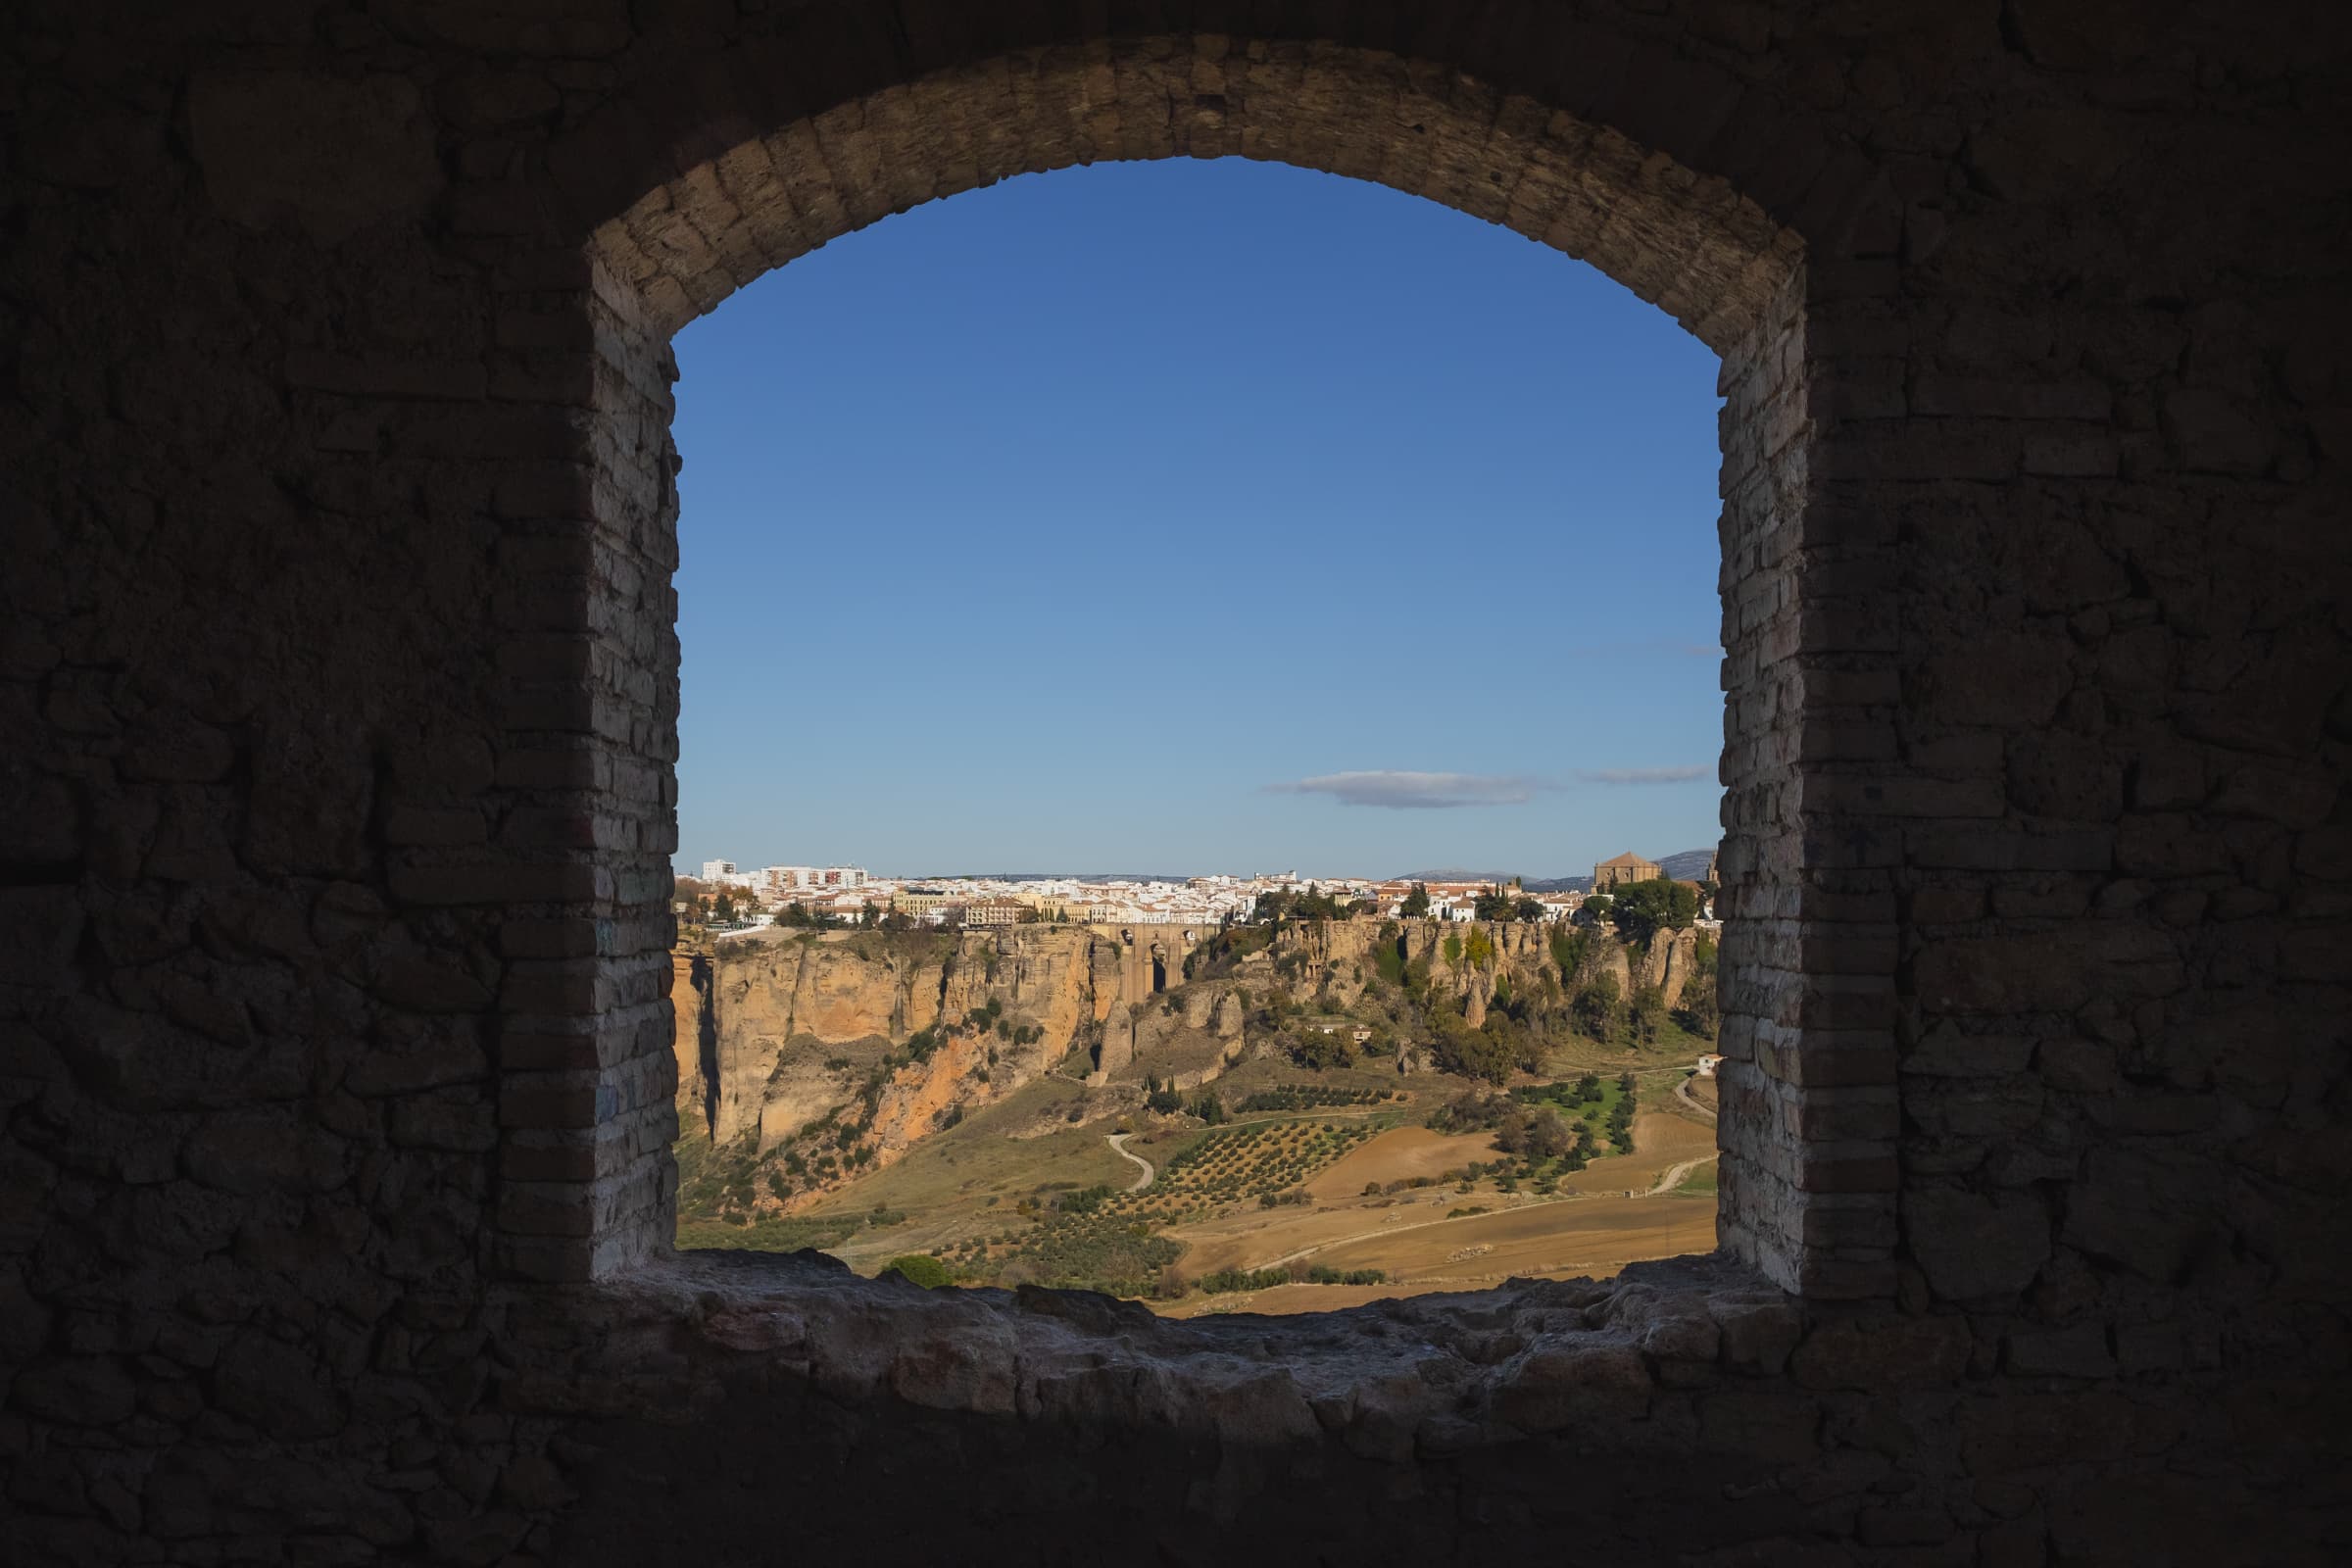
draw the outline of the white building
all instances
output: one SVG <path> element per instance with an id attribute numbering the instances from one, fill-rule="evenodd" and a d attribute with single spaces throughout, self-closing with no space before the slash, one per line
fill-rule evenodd
<path id="1" fill-rule="evenodd" d="M 769 865 L 762 867 L 758 877 L 758 884 L 767 896 L 780 898 L 820 890 L 858 890 L 869 885 L 870 879 L 864 868 L 856 866 Z"/>
<path id="2" fill-rule="evenodd" d="M 738 873 L 734 861 L 723 859 L 711 859 L 703 862 L 700 875 L 700 880 L 715 883 L 725 881 Z"/>

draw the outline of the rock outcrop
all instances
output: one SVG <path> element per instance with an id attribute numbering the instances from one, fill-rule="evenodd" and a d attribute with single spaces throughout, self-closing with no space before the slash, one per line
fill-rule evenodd
<path id="1" fill-rule="evenodd" d="M 863 1169 L 889 1164 L 916 1141 L 1052 1072 L 1078 1046 L 1090 1049 L 1070 1070 L 1098 1088 L 1152 1074 L 1188 1089 L 1215 1078 L 1239 1054 L 1247 1010 L 1231 982 L 1185 983 L 1166 956 L 1190 950 L 1187 933 L 1173 928 L 1039 925 L 974 933 L 764 932 L 676 956 L 672 982 L 681 1126 L 706 1132 L 711 1142 L 762 1159 L 819 1124 L 855 1125 Z M 770 1194 L 760 1202 L 797 1207 L 850 1175 L 846 1166 L 825 1176 L 802 1174 L 789 1198 Z"/>
<path id="2" fill-rule="evenodd" d="M 1677 1007 L 1696 965 L 1697 930 L 1658 931 L 1641 956 L 1639 984 L 1658 988 L 1668 1008 Z"/>
<path id="3" fill-rule="evenodd" d="M 708 1105 L 707 1132 L 722 1144 L 756 1129 L 763 1151 L 843 1101 L 891 1051 L 915 1035 L 994 1003 L 1014 1026 L 1039 1031 L 1037 1042 L 1017 1051 L 1004 1075 L 1020 1083 L 1034 1077 L 1066 1047 L 1078 1026 L 1093 1016 L 1096 936 L 1083 927 L 1039 926 L 958 936 L 934 933 L 817 932 L 766 934 L 725 942 L 701 962 L 709 976 L 678 1002 L 681 1099 Z M 690 1054 L 682 1042 L 696 1038 L 701 1048 Z"/>

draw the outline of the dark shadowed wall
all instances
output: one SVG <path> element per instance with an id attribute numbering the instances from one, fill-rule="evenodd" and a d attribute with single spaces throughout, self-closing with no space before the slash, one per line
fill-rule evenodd
<path id="1" fill-rule="evenodd" d="M 2348 915 L 2345 469 L 2352 457 L 2345 23 L 2320 5 L 2107 0 L 1032 3 L 24 0 L 0 24 L 0 1388 L 7 1538 L 24 1562 L 784 1560 L 1224 1560 L 1242 1540 L 1302 1559 L 1564 1549 L 1605 1562 L 2329 1562 L 2345 1550 Z M 1724 356 L 1725 1253 L 1597 1287 L 1544 1285 L 1318 1319 L 1168 1327 L 1088 1298 L 915 1295 L 799 1262 L 670 1256 L 675 498 L 668 334 L 762 270 L 887 213 L 1028 169 L 1179 155 L 1271 157 L 1417 191 L 1594 262 Z"/>

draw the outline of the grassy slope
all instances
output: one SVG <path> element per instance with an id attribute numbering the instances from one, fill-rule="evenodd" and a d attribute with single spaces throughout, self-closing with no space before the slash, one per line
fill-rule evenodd
<path id="1" fill-rule="evenodd" d="M 1108 1149 L 1102 1124 L 1071 1125 L 1036 1138 L 1012 1139 L 1006 1130 L 1026 1127 L 1082 1098 L 1077 1086 L 1048 1077 L 1029 1084 L 1004 1102 L 967 1116 L 959 1125 L 921 1141 L 895 1164 L 841 1189 L 808 1211 L 809 1218 L 859 1219 L 877 1207 L 908 1214 L 906 1222 L 884 1231 L 866 1229 L 826 1250 L 864 1269 L 902 1253 L 931 1250 L 975 1232 L 1010 1221 L 1012 1203 L 1045 1189 L 1073 1190 L 1104 1183 L 1122 1187 L 1135 1178 L 1135 1168 Z"/>

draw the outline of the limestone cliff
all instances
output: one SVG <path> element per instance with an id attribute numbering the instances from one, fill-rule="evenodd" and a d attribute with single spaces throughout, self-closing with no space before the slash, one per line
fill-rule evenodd
<path id="1" fill-rule="evenodd" d="M 995 1003 L 1011 1025 L 1040 1032 L 1038 1044 L 1010 1070 L 1024 1081 L 1042 1069 L 1045 1048 L 1064 1049 L 1080 1021 L 1093 1017 L 1093 934 L 1080 927 L 1039 926 L 958 936 L 930 933 L 820 932 L 754 936 L 721 944 L 707 961 L 710 979 L 697 987 L 692 1034 L 699 1045 L 693 1081 L 681 1070 L 685 1098 L 708 1100 L 708 1132 L 719 1144 L 756 1128 L 765 1149 L 841 1100 L 845 1076 L 853 1085 L 913 1035 Z M 680 1012 L 680 1038 L 688 1038 L 687 1018 Z"/>
<path id="2" fill-rule="evenodd" d="M 1528 922 L 1357 921 L 1308 922 L 1238 932 L 1215 940 L 1203 956 L 1208 972 L 1232 974 L 1262 1006 L 1269 998 L 1316 1017 L 1345 1014 L 1392 1042 L 1398 1071 L 1421 1071 L 1433 1061 L 1423 1039 L 1429 1007 L 1448 1008 L 1476 1031 L 1506 997 L 1514 1025 L 1540 1031 L 1575 1027 L 1566 1017 L 1570 999 L 1585 986 L 1606 979 L 1622 1002 L 1654 987 L 1669 1009 L 1679 1005 L 1696 967 L 1697 932 L 1665 930 L 1646 943 L 1626 944 L 1606 927 L 1575 929 Z M 1261 1052 L 1296 1048 L 1272 1027 L 1255 1038 Z"/>
<path id="3" fill-rule="evenodd" d="M 1352 1006 L 1380 969 L 1384 950 L 1394 954 L 1394 963 L 1426 965 L 1431 993 L 1458 1000 L 1477 1022 L 1500 979 L 1515 989 L 1541 988 L 1547 970 L 1556 975 L 1549 940 L 1555 928 L 1523 922 L 1459 923 L 1435 920 L 1387 921 L 1358 919 L 1283 925 L 1267 948 L 1243 959 L 1242 970 L 1255 986 L 1278 986 L 1296 1003 L 1306 1004 L 1326 995 L 1344 1007 Z M 1481 962 L 1470 958 L 1472 932 L 1484 938 L 1487 955 Z M 1446 938 L 1458 943 L 1457 957 L 1446 957 Z"/>
<path id="4" fill-rule="evenodd" d="M 1195 933 L 1177 928 L 1037 925 L 974 933 L 773 932 L 726 941 L 708 954 L 679 956 L 673 981 L 681 1121 L 726 1152 L 728 1200 L 738 1206 L 796 1208 L 860 1171 L 889 1164 L 918 1140 L 1054 1071 L 1082 1047 L 1064 1072 L 1099 1088 L 1140 1083 L 1146 1072 L 1188 1088 L 1215 1077 L 1239 1048 L 1246 1012 L 1229 985 L 1185 985 L 1180 965 Z"/>
<path id="5" fill-rule="evenodd" d="M 703 954 L 679 956 L 673 980 L 681 1124 L 707 1135 L 722 1168 L 682 1193 L 682 1203 L 742 1209 L 797 1208 L 1052 1071 L 1087 1086 L 1099 1114 L 1139 1104 L 1146 1076 L 1189 1092 L 1214 1080 L 1245 1054 L 1249 1018 L 1278 997 L 1320 1016 L 1353 1012 L 1392 1039 L 1400 1070 L 1423 1061 L 1420 1037 L 1430 1004 L 1453 1007 L 1476 1030 L 1508 993 L 1513 1019 L 1555 1016 L 1573 983 L 1607 973 L 1623 998 L 1652 985 L 1675 1006 L 1695 965 L 1695 933 L 1664 933 L 1644 948 L 1627 948 L 1605 934 L 1586 944 L 1577 976 L 1559 974 L 1558 929 L 1520 922 L 1307 921 L 1217 935 L 1171 927 L 1024 926 L 975 933 L 775 932 L 729 940 Z M 1256 1037 L 1261 1048 L 1281 1050 L 1279 1028 Z"/>
<path id="6" fill-rule="evenodd" d="M 1687 928 L 1683 930 L 1658 932 L 1641 958 L 1640 985 L 1660 988 L 1666 1007 L 1671 1009 L 1680 1005 L 1685 989 L 1696 965 L 1697 930 Z"/>

